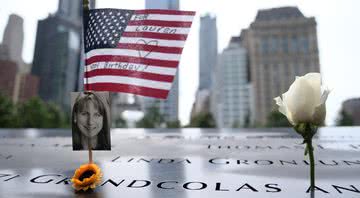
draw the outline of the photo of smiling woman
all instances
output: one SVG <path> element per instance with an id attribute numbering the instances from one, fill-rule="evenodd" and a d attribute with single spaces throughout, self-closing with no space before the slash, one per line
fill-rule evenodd
<path id="1" fill-rule="evenodd" d="M 109 98 L 109 92 L 74 92 L 71 94 L 72 102 L 72 128 L 73 146 L 73 150 L 88 150 L 90 144 L 92 150 L 111 150 L 109 120 L 110 122 L 109 105 L 110 107 Z"/>

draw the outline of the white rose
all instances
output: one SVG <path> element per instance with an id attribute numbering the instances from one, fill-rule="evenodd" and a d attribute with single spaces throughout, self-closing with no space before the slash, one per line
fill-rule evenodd
<path id="1" fill-rule="evenodd" d="M 290 123 L 294 126 L 301 123 L 309 123 L 319 125 L 325 120 L 326 112 L 326 108 L 325 103 L 328 95 L 330 91 L 328 88 L 322 89 L 321 84 L 321 77 L 320 73 L 309 73 L 305 75 L 300 77 L 296 77 L 296 79 L 290 87 L 288 91 L 281 96 L 274 98 L 274 99 L 279 107 L 279 111 L 286 116 Z"/>

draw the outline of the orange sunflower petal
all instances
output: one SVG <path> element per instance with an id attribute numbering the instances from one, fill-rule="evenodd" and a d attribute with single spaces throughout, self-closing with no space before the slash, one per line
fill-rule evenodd
<path id="1" fill-rule="evenodd" d="M 81 190 L 85 191 L 89 189 L 93 189 L 101 183 L 102 173 L 101 174 L 101 169 L 95 164 L 86 164 L 82 165 L 76 170 L 72 179 L 71 180 L 72 184 L 73 182 L 73 186 L 77 191 Z M 94 173 L 91 176 L 80 180 L 80 177 L 87 171 L 90 171 Z"/>

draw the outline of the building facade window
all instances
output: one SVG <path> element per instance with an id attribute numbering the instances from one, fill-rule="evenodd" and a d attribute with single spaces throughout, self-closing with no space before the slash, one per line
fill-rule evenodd
<path id="1" fill-rule="evenodd" d="M 289 50 L 288 45 L 288 38 L 287 37 L 283 37 L 281 40 L 282 52 L 286 54 L 287 54 Z"/>
<path id="2" fill-rule="evenodd" d="M 271 43 L 270 47 L 270 51 L 273 53 L 277 52 L 278 50 L 278 37 L 276 36 L 272 36 L 270 40 L 270 45 Z"/>
<path id="3" fill-rule="evenodd" d="M 304 53 L 309 53 L 310 49 L 309 51 L 309 40 L 305 35 L 303 38 L 302 36 L 300 43 L 301 41 L 302 51 Z"/>
<path id="4" fill-rule="evenodd" d="M 263 37 L 261 43 L 262 48 L 261 46 L 262 52 L 264 54 L 268 54 L 269 50 L 269 45 L 268 38 L 267 37 Z"/>
<path id="5" fill-rule="evenodd" d="M 291 40 L 291 51 L 294 52 L 298 52 L 299 47 L 298 44 L 298 37 L 296 35 L 292 35 Z"/>

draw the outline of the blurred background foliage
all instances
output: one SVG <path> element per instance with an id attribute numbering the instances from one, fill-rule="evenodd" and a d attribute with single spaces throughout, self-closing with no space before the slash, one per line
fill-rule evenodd
<path id="1" fill-rule="evenodd" d="M 59 107 L 52 103 L 47 103 L 43 102 L 39 97 L 35 97 L 23 103 L 14 104 L 9 98 L 0 93 L 0 127 L 3 128 L 70 128 L 70 119 L 67 113 L 61 111 Z"/>

